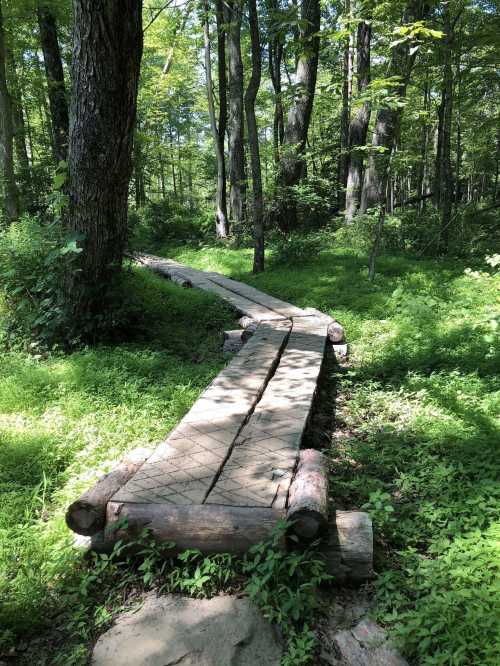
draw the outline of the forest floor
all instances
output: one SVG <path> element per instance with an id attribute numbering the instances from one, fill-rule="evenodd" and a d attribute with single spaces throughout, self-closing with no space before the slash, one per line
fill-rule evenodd
<path id="1" fill-rule="evenodd" d="M 415 664 L 493 665 L 500 663 L 500 497 L 499 474 L 500 350 L 497 330 L 499 278 L 484 271 L 465 272 L 464 262 L 445 262 L 381 256 L 375 283 L 366 280 L 366 257 L 351 250 L 326 247 L 313 262 L 289 267 L 273 265 L 262 276 L 251 276 L 251 250 L 207 247 L 170 248 L 155 251 L 198 268 L 220 271 L 302 307 L 312 306 L 336 317 L 345 326 L 350 347 L 350 362 L 344 366 L 326 365 L 315 421 L 319 445 L 331 452 L 333 468 L 331 487 L 339 508 L 363 508 L 371 513 L 375 525 L 377 577 L 373 586 L 374 613 L 399 642 L 405 655 Z M 159 440 L 174 426 L 225 362 L 221 349 L 222 329 L 235 327 L 234 314 L 218 300 L 196 290 L 185 290 L 139 270 L 130 274 L 130 296 L 144 325 L 142 341 L 84 350 L 68 356 L 33 356 L 21 351 L 3 352 L 0 384 L 0 659 L 8 663 L 85 664 L 92 638 L 109 624 L 113 610 L 97 588 L 106 566 L 117 581 L 114 566 L 100 560 L 89 568 L 75 549 L 63 519 L 65 507 L 124 451 Z M 129 594 L 142 585 L 129 580 Z M 197 588 L 190 578 L 183 591 Z"/>

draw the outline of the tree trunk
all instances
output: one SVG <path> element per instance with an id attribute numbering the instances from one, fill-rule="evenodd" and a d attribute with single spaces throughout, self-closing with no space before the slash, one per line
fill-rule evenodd
<path id="1" fill-rule="evenodd" d="M 229 166 L 231 213 L 237 234 L 245 217 L 246 182 L 244 145 L 243 140 L 244 135 L 243 124 L 243 67 L 240 42 L 241 36 L 242 11 L 241 0 L 228 0 L 224 5 L 226 12 L 225 21 L 227 25 L 227 46 L 229 81 Z"/>
<path id="2" fill-rule="evenodd" d="M 251 39 L 252 71 L 245 96 L 245 108 L 248 131 L 248 140 L 250 148 L 253 194 L 254 257 L 253 264 L 253 272 L 258 273 L 264 271 L 264 241 L 263 218 L 264 212 L 258 130 L 255 112 L 255 102 L 261 80 L 261 67 L 260 36 L 256 0 L 248 0 L 250 37 Z"/>
<path id="3" fill-rule="evenodd" d="M 71 311 L 73 325 L 87 327 L 91 336 L 100 318 L 107 318 L 113 295 L 114 278 L 120 273 L 123 254 L 127 240 L 127 208 L 133 138 L 136 113 L 137 92 L 142 50 L 142 3 L 135 0 L 73 0 L 74 20 L 74 45 L 72 67 L 72 118 L 69 141 L 69 185 L 70 203 L 68 221 L 70 228 L 84 237 L 80 242 L 82 252 L 79 257 L 79 272 L 69 276 L 68 301 Z M 85 336 L 87 332 L 85 328 L 79 332 Z"/>
<path id="4" fill-rule="evenodd" d="M 349 159 L 346 192 L 345 219 L 347 223 L 351 222 L 357 211 L 360 201 L 363 165 L 363 152 L 358 149 L 365 145 L 371 112 L 371 105 L 369 101 L 365 101 L 357 109 L 351 121 L 349 128 Z M 365 94 L 370 83 L 370 56 L 371 34 L 371 22 L 361 21 L 358 26 L 357 35 L 357 91 L 359 96 Z"/>
<path id="5" fill-rule="evenodd" d="M 428 78 L 426 77 L 423 94 L 424 117 L 422 122 L 421 139 L 421 157 L 418 172 L 417 195 L 419 199 L 418 202 L 419 214 L 423 213 L 428 192 L 427 166 L 429 139 L 429 115 L 431 97 L 430 96 L 430 88 Z"/>
<path id="6" fill-rule="evenodd" d="M 279 20 L 277 15 L 279 11 L 277 0 L 268 0 L 268 9 L 270 26 L 269 31 L 268 54 L 269 73 L 274 92 L 273 138 L 273 153 L 275 164 L 279 163 L 280 157 L 280 148 L 283 142 L 284 136 L 284 117 L 282 97 L 281 74 L 281 68 L 283 56 L 283 46 L 282 39 L 280 35 L 280 27 Z"/>
<path id="7" fill-rule="evenodd" d="M 12 49 L 6 49 L 7 69 L 9 70 L 11 82 L 12 123 L 14 135 L 14 144 L 17 172 L 20 184 L 22 207 L 24 209 L 28 200 L 33 205 L 31 189 L 31 166 L 27 148 L 26 137 L 26 129 L 24 120 L 22 92 L 17 74 L 16 63 Z"/>
<path id="8" fill-rule="evenodd" d="M 442 179 L 443 155 L 443 125 L 445 105 L 445 94 L 444 87 L 441 88 L 441 100 L 438 109 L 438 122 L 436 134 L 435 161 L 433 184 L 434 202 L 437 208 L 441 208 Z"/>
<path id="9" fill-rule="evenodd" d="M 353 57 L 352 31 L 349 23 L 349 34 L 344 41 L 343 73 L 342 96 L 342 107 L 340 121 L 340 148 L 339 153 L 337 178 L 338 182 L 338 204 L 339 210 L 344 210 L 346 198 L 347 173 L 349 158 L 348 152 L 349 146 L 350 112 L 351 105 L 352 83 Z M 345 5 L 344 12 L 347 17 L 351 18 L 351 4 L 350 0 L 345 0 Z"/>
<path id="10" fill-rule="evenodd" d="M 224 147 L 224 137 L 226 126 L 226 113 L 225 50 L 221 0 L 217 0 L 216 12 L 218 35 L 218 68 L 220 95 L 219 126 L 217 127 L 215 108 L 211 63 L 211 50 L 209 26 L 209 2 L 205 0 L 203 7 L 203 27 L 204 33 L 205 67 L 207 98 L 211 130 L 215 149 L 217 164 L 217 181 L 215 221 L 217 238 L 226 238 L 229 233 L 226 197 L 226 177 Z"/>
<path id="11" fill-rule="evenodd" d="M 19 193 L 15 177 L 13 151 L 14 133 L 12 119 L 12 101 L 10 93 L 8 89 L 6 75 L 6 53 L 5 36 L 3 22 L 2 4 L 0 0 L 0 155 L 3 174 L 4 186 L 4 209 L 6 220 L 11 222 L 17 219 L 20 213 L 19 204 Z"/>
<path id="12" fill-rule="evenodd" d="M 360 205 L 360 212 L 365 214 L 368 209 L 378 205 L 385 196 L 386 181 L 382 182 L 387 175 L 387 169 L 393 148 L 398 135 L 402 112 L 401 108 L 391 108 L 383 106 L 379 109 L 377 114 L 372 142 L 373 151 L 368 160 L 368 166 L 365 172 Z M 404 99 L 408 82 L 411 74 L 416 57 L 416 50 L 411 50 L 409 42 L 402 42 L 392 48 L 391 59 L 387 74 L 387 78 L 398 77 L 399 82 L 393 91 L 400 99 Z M 419 2 L 414 6 L 408 7 L 403 18 L 403 25 L 422 19 L 427 6 Z"/>
<path id="13" fill-rule="evenodd" d="M 38 3 L 37 13 L 40 37 L 44 58 L 45 69 L 47 80 L 52 130 L 52 141 L 54 158 L 57 163 L 67 160 L 69 117 L 65 89 L 63 68 L 58 40 L 56 23 L 55 18 L 49 8 L 42 3 Z"/>
<path id="14" fill-rule="evenodd" d="M 450 18 L 449 6 L 445 3 L 443 12 L 445 39 L 443 74 L 443 109 L 442 132 L 442 164 L 441 171 L 442 181 L 440 250 L 445 253 L 448 251 L 450 226 L 452 213 L 453 197 L 453 180 L 451 160 L 451 143 L 453 100 L 453 80 L 452 61 L 453 31 Z"/>
<path id="15" fill-rule="evenodd" d="M 297 210 L 294 194 L 287 189 L 298 184 L 304 175 L 306 170 L 304 155 L 312 111 L 316 84 L 319 50 L 320 9 L 319 0 L 302 0 L 301 9 L 301 22 L 298 59 L 295 78 L 296 90 L 295 100 L 289 111 L 284 134 L 284 138 L 278 178 L 279 198 L 277 216 L 277 220 L 280 227 L 285 233 L 297 226 Z"/>

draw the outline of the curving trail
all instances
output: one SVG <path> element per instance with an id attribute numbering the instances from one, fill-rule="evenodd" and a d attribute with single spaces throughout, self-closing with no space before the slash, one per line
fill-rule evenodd
<path id="1" fill-rule="evenodd" d="M 233 305 L 239 312 L 259 322 L 256 332 L 229 364 L 211 383 L 177 427 L 126 485 L 112 498 L 112 502 L 161 503 L 173 505 L 211 505 L 276 509 L 284 509 L 303 434 L 308 420 L 324 355 L 331 317 L 305 311 L 244 284 L 216 273 L 208 273 L 189 268 L 173 261 L 142 254 L 139 261 L 159 273 L 216 294 Z"/>

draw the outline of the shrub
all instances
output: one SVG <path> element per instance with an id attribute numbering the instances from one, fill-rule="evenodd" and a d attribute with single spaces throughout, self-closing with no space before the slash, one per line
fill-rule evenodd
<path id="1" fill-rule="evenodd" d="M 195 211 L 178 202 L 166 200 L 148 202 L 144 207 L 129 213 L 129 225 L 131 233 L 131 243 L 134 248 L 141 249 L 151 248 L 169 241 L 181 241 L 198 240 L 213 228 L 212 216 Z"/>
<path id="2" fill-rule="evenodd" d="M 272 252 L 271 263 L 275 265 L 283 265 L 287 266 L 304 265 L 314 261 L 325 246 L 325 242 L 324 235 L 320 232 L 305 235 L 298 233 L 292 233 L 288 235 L 280 234 L 276 236 L 270 243 Z"/>
<path id="3" fill-rule="evenodd" d="M 77 236 L 65 234 L 61 225 L 56 223 L 41 225 L 37 219 L 27 215 L 9 227 L 0 234 L 0 263 L 1 291 L 9 314 L 7 332 L 9 339 L 18 337 L 32 339 L 32 345 L 36 347 L 38 343 L 49 346 L 60 334 L 65 325 L 67 316 L 64 303 L 64 276 L 81 250 L 77 246 Z"/>

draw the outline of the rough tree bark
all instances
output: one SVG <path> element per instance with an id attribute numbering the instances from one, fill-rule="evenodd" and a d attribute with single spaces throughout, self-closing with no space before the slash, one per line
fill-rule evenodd
<path id="1" fill-rule="evenodd" d="M 23 99 L 22 92 L 17 72 L 17 65 L 12 48 L 6 50 L 7 67 L 10 75 L 11 84 L 12 124 L 13 124 L 16 171 L 19 181 L 20 196 L 23 209 L 33 204 L 31 189 L 31 166 L 27 148 L 26 135 L 26 128 L 23 110 Z"/>
<path id="2" fill-rule="evenodd" d="M 344 39 L 343 70 L 342 97 L 342 107 L 340 119 L 340 139 L 337 180 L 338 178 L 338 204 L 339 210 L 344 210 L 346 195 L 345 193 L 347 181 L 349 157 L 348 153 L 349 147 L 350 114 L 351 106 L 352 87 L 353 57 L 352 30 L 348 22 L 349 30 L 349 35 Z M 344 10 L 345 14 L 349 19 L 351 16 L 351 4 L 350 0 L 345 0 L 344 5 Z"/>
<path id="3" fill-rule="evenodd" d="M 237 233 L 245 215 L 246 187 L 245 160 L 243 137 L 244 137 L 243 100 L 243 88 L 244 84 L 243 71 L 243 64 L 241 54 L 241 46 L 242 0 L 228 0 L 224 3 L 225 13 L 225 22 L 227 26 L 227 48 L 229 79 L 229 170 L 231 214 Z"/>
<path id="4" fill-rule="evenodd" d="M 66 97 L 63 68 L 58 39 L 56 20 L 49 7 L 40 2 L 37 7 L 37 13 L 41 44 L 43 52 L 45 69 L 47 79 L 52 131 L 52 140 L 54 159 L 58 163 L 67 159 L 69 121 L 68 108 Z"/>
<path id="5" fill-rule="evenodd" d="M 280 159 L 280 148 L 284 139 L 284 115 L 282 97 L 281 74 L 281 70 L 283 55 L 283 43 L 279 33 L 279 27 L 278 14 L 279 10 L 277 0 L 268 0 L 269 26 L 268 56 L 269 72 L 270 78 L 273 86 L 274 94 L 273 141 L 273 154 L 276 165 Z"/>
<path id="6" fill-rule="evenodd" d="M 14 221 L 19 215 L 19 193 L 15 177 L 14 168 L 13 148 L 14 136 L 12 117 L 12 101 L 6 78 L 6 49 L 2 5 L 0 0 L 0 157 L 3 174 L 4 206 L 5 216 L 8 222 Z"/>
<path id="7" fill-rule="evenodd" d="M 363 165 L 363 153 L 358 149 L 366 144 L 367 133 L 371 112 L 371 103 L 367 100 L 358 107 L 351 120 L 349 128 L 349 147 L 350 151 L 349 158 L 346 192 L 345 218 L 346 222 L 351 222 L 357 211 L 360 201 Z M 356 47 L 357 53 L 357 88 L 358 96 L 362 96 L 366 92 L 369 85 L 371 76 L 370 65 L 371 25 L 369 21 L 361 20 L 358 26 Z"/>
<path id="8" fill-rule="evenodd" d="M 207 98 L 210 122 L 216 155 L 217 169 L 216 210 L 215 216 L 216 230 L 217 237 L 228 237 L 228 222 L 226 196 L 226 179 L 224 145 L 224 137 L 226 121 L 225 59 L 224 34 L 220 35 L 218 30 L 222 30 L 220 1 L 218 0 L 216 12 L 217 13 L 219 71 L 219 83 L 223 83 L 220 99 L 219 126 L 217 124 L 214 100 L 214 95 L 211 64 L 211 49 L 209 23 L 209 2 L 205 0 L 203 7 L 203 19 L 205 62 L 205 67 Z M 219 62 L 222 56 L 223 61 Z"/>
<path id="9" fill-rule="evenodd" d="M 252 72 L 245 95 L 245 109 L 247 121 L 249 148 L 250 146 L 253 195 L 254 256 L 253 265 L 253 272 L 258 273 L 264 271 L 264 239 L 263 218 L 264 212 L 258 130 L 255 112 L 255 102 L 261 80 L 261 67 L 260 36 L 256 0 L 248 0 L 250 38 L 251 38 Z"/>
<path id="10" fill-rule="evenodd" d="M 107 316 L 115 276 L 119 273 L 127 238 L 127 207 L 133 137 L 136 114 L 137 91 L 142 51 L 142 2 L 135 0 L 73 0 L 74 26 L 74 45 L 72 67 L 72 81 L 71 120 L 69 142 L 69 207 L 68 226 L 84 238 L 80 241 L 79 272 L 68 275 L 67 302 L 74 326 L 93 327 L 100 318 Z M 80 332 L 86 336 L 85 328 Z"/>
<path id="11" fill-rule="evenodd" d="M 305 172 L 305 163 L 304 154 L 313 105 L 316 84 L 319 50 L 320 8 L 319 0 L 302 0 L 298 58 L 295 79 L 296 89 L 295 100 L 289 111 L 285 128 L 281 159 L 278 174 L 278 188 L 277 223 L 284 232 L 288 232 L 297 225 L 297 211 L 295 199 L 287 189 L 299 183 Z"/>
<path id="12" fill-rule="evenodd" d="M 452 66 L 453 30 L 448 3 L 444 3 L 443 17 L 445 40 L 443 58 L 442 119 L 441 171 L 441 215 L 440 250 L 445 254 L 448 250 L 450 226 L 451 222 L 453 199 L 453 179 L 451 159 L 451 144 L 453 101 L 453 73 Z"/>
<path id="13" fill-rule="evenodd" d="M 370 208 L 377 206 L 385 197 L 387 183 L 388 165 L 398 135 L 402 112 L 401 108 L 382 106 L 378 111 L 372 141 L 373 152 L 369 157 L 368 164 L 364 176 L 360 207 L 360 212 L 365 213 Z M 387 74 L 388 78 L 396 77 L 398 82 L 394 89 L 394 93 L 400 99 L 404 99 L 408 83 L 416 57 L 417 51 L 411 49 L 410 41 L 404 41 L 392 47 L 391 58 Z M 406 8 L 402 24 L 412 23 L 423 18 L 427 8 L 424 3 L 419 0 L 415 2 L 410 2 Z"/>

